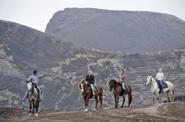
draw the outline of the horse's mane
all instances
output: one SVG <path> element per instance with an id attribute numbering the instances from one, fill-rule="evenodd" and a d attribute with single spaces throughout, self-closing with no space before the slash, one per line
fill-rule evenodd
<path id="1" fill-rule="evenodd" d="M 115 82 L 115 84 L 121 86 L 122 88 L 122 84 L 121 83 L 116 81 L 117 80 L 112 79 L 111 81 Z"/>

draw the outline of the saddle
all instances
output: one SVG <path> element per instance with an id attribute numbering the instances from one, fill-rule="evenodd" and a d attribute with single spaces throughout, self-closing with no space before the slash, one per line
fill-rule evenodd
<path id="1" fill-rule="evenodd" d="M 91 92 L 90 99 L 94 98 L 93 97 L 93 90 L 90 85 L 87 86 L 90 88 Z M 95 86 L 95 91 L 96 93 L 97 89 Z"/>
<path id="2" fill-rule="evenodd" d="M 127 93 L 129 88 L 127 84 L 125 82 L 124 84 L 125 90 L 122 86 L 122 90 L 121 95 L 126 94 Z"/>
<path id="3" fill-rule="evenodd" d="M 160 84 L 158 80 L 157 81 L 158 87 L 160 90 L 160 87 L 164 88 L 162 89 L 167 88 L 168 88 L 168 86 L 165 81 L 164 83 L 163 81 L 162 86 L 161 87 L 160 85 Z"/>
<path id="4" fill-rule="evenodd" d="M 161 86 L 160 81 L 156 80 L 158 85 L 159 90 L 160 88 L 159 94 L 164 92 L 163 91 L 164 88 L 168 88 L 168 84 L 167 86 L 166 82 L 163 81 Z"/>

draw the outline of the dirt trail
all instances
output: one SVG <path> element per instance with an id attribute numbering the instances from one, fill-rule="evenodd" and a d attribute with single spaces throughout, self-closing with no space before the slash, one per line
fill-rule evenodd
<path id="1" fill-rule="evenodd" d="M 128 108 L 128 107 L 116 109 L 103 110 L 99 111 L 87 112 L 61 112 L 43 111 L 40 113 L 38 117 L 32 116 L 28 116 L 28 114 L 26 111 L 17 109 L 0 109 L 0 122 L 53 122 L 84 122 L 134 122 L 159 122 L 163 121 L 168 122 L 175 122 L 173 121 L 180 122 L 185 122 L 185 102 L 174 102 L 176 103 L 164 104 L 159 104 L 148 107 L 140 108 Z"/>

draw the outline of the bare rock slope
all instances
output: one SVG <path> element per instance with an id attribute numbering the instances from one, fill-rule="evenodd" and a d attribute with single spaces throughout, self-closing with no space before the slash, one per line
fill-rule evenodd
<path id="1" fill-rule="evenodd" d="M 150 12 L 125 11 L 117 11 L 105 10 L 89 8 L 67 8 L 62 11 L 59 11 L 55 13 L 49 22 L 45 31 L 47 33 L 55 36 L 64 40 L 76 43 L 78 45 L 89 48 L 101 49 L 111 51 L 120 51 L 126 53 L 141 53 L 150 51 L 169 50 L 175 49 L 184 48 L 185 42 L 185 22 L 182 20 L 174 16 L 166 14 Z"/>

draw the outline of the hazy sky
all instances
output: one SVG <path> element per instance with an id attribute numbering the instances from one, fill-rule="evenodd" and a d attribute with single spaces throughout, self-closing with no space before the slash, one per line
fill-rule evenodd
<path id="1" fill-rule="evenodd" d="M 59 10 L 63 10 L 64 8 L 71 7 L 83 7 L 81 8 L 88 7 L 105 9 L 114 10 L 127 10 L 146 11 L 150 11 L 166 13 L 174 15 L 184 20 L 185 20 L 185 0 L 0 0 L 0 19 L 2 20 L 6 20 L 16 22 L 39 30 L 44 31 L 47 24 L 51 18 L 53 14 Z"/>

